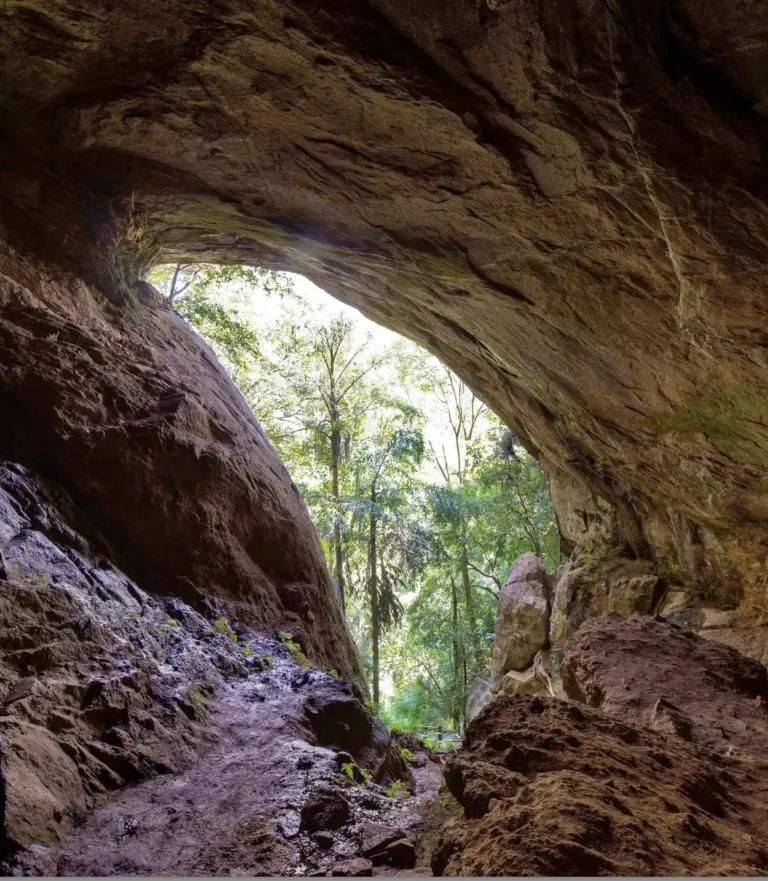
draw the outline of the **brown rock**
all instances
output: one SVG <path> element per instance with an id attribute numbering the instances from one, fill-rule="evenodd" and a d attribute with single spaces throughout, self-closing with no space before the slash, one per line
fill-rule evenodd
<path id="1" fill-rule="evenodd" d="M 309 655 L 350 677 L 359 677 L 358 661 L 335 599 L 319 543 L 304 504 L 244 400 L 202 340 L 153 295 L 133 313 L 117 311 L 95 291 L 81 287 L 73 276 L 50 285 L 46 269 L 28 264 L 22 273 L 0 246 L 0 408 L 9 415 L 0 445 L 0 455 L 43 473 L 55 472 L 64 489 L 77 499 L 88 498 L 88 516 L 98 522 L 101 548 L 120 559 L 147 588 L 181 597 L 201 609 L 205 601 L 219 604 L 217 614 L 270 629 L 291 627 Z M 64 580 L 76 569 L 68 558 L 52 555 L 39 569 Z M 18 323 L 31 313 L 37 315 L 33 331 L 24 331 Z M 42 561 L 48 552 L 41 544 L 37 552 Z"/>
<path id="2" fill-rule="evenodd" d="M 349 803 L 339 789 L 329 784 L 319 784 L 309 795 L 301 810 L 302 826 L 310 831 L 324 831 L 338 829 L 346 823 L 350 816 L 350 808 Z"/>
<path id="3" fill-rule="evenodd" d="M 373 866 L 370 860 L 359 858 L 355 858 L 350 860 L 338 863 L 326 874 L 333 877 L 368 877 L 372 876 L 372 870 Z"/>
<path id="4" fill-rule="evenodd" d="M 332 833 L 327 831 L 320 831 L 313 834 L 313 839 L 318 845 L 324 849 L 330 848 L 334 842 L 334 837 Z"/>
<path id="5" fill-rule="evenodd" d="M 0 789 L 3 799 L 3 838 L 17 845 L 26 846 L 34 843 L 51 844 L 57 840 L 63 822 L 74 819 L 85 811 L 86 804 L 77 764 L 64 752 L 53 736 L 43 728 L 18 719 L 6 718 L 0 721 Z"/>
<path id="6" fill-rule="evenodd" d="M 505 673 L 510 670 L 523 670 L 533 661 L 537 652 L 547 645 L 549 612 L 548 583 L 547 575 L 539 558 L 534 553 L 526 553 L 519 557 L 513 565 L 502 588 L 497 611 L 491 668 L 491 688 L 498 689 Z"/>
<path id="7" fill-rule="evenodd" d="M 372 857 L 372 855 L 379 853 L 385 849 L 387 845 L 404 837 L 404 833 L 400 830 L 380 824 L 367 822 L 363 825 L 361 833 L 361 854 L 365 857 Z"/>
<path id="8" fill-rule="evenodd" d="M 30 697 L 34 694 L 37 687 L 37 680 L 33 677 L 26 677 L 13 684 L 8 690 L 0 702 L 0 706 L 5 707 L 9 706 L 17 701 Z"/>
<path id="9" fill-rule="evenodd" d="M 375 866 L 390 866 L 396 868 L 410 868 L 414 866 L 416 859 L 416 849 L 413 843 L 407 838 L 402 838 L 387 845 L 380 852 L 371 855 L 370 859 Z"/>
<path id="10" fill-rule="evenodd" d="M 749 756 L 742 762 L 733 759 L 726 770 L 711 754 L 679 739 L 620 721 L 598 710 L 543 696 L 515 698 L 500 695 L 467 729 L 468 748 L 449 760 L 445 782 L 465 810 L 465 819 L 447 824 L 432 857 L 433 872 L 450 876 L 606 875 L 763 874 L 768 868 L 768 857 L 761 839 L 744 830 L 760 828 L 766 816 L 765 797 L 768 792 L 768 765 Z"/>
<path id="11" fill-rule="evenodd" d="M 569 697 L 583 701 L 621 719 L 671 733 L 721 752 L 731 747 L 768 759 L 768 672 L 765 667 L 730 648 L 707 640 L 654 617 L 635 615 L 628 619 L 607 615 L 586 623 L 567 645 L 562 671 L 564 688 Z"/>

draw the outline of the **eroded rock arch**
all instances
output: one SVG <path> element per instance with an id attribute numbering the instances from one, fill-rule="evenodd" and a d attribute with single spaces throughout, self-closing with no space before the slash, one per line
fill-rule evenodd
<path id="1" fill-rule="evenodd" d="M 22 2 L 1 5 L 3 246 L 2 453 L 59 480 L 101 519 L 116 552 L 148 577 L 189 593 L 245 597 L 265 619 L 290 614 L 305 622 L 318 649 L 339 623 L 313 591 L 327 591 L 322 561 L 308 521 L 261 433 L 206 351 L 160 305 L 139 278 L 153 261 L 180 257 L 291 268 L 438 354 L 525 437 L 553 473 L 561 527 L 571 544 L 591 535 L 629 547 L 690 580 L 731 583 L 745 602 L 762 603 L 767 471 L 765 269 L 766 8 L 756 0 L 729 10 L 711 0 L 683 2 L 430 2 L 277 0 L 176 3 Z M 180 509 L 199 527 L 195 549 L 168 561 L 157 535 Z M 271 587 L 254 595 L 253 579 Z"/>

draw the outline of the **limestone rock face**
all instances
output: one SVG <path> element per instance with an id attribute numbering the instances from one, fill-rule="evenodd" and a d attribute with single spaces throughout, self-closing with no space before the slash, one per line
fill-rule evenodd
<path id="1" fill-rule="evenodd" d="M 727 581 L 740 602 L 764 606 L 768 483 L 766 244 L 767 8 L 763 0 L 587 3 L 440 2 L 275 0 L 198 2 L 134 0 L 17 0 L 0 12 L 0 102 L 4 131 L 0 165 L 0 236 L 15 249 L 13 283 L 36 294 L 2 309 L 16 317 L 3 331 L 2 350 L 36 342 L 44 368 L 51 357 L 70 361 L 72 375 L 136 371 L 133 384 L 142 385 L 142 365 L 166 380 L 189 361 L 197 390 L 205 357 L 157 306 L 141 306 L 136 280 L 154 260 L 184 258 L 248 262 L 297 270 L 377 320 L 424 344 L 459 372 L 571 486 L 561 497 L 577 503 L 557 516 L 567 534 L 606 533 L 638 554 L 664 559 L 702 587 Z M 199 455 L 210 482 L 248 482 L 250 456 L 227 440 L 243 406 L 217 386 L 220 431 L 203 427 L 213 405 L 175 379 L 147 388 L 95 385 L 84 403 L 46 371 L 25 381 L 23 361 L 4 361 L 2 371 L 24 387 L 1 401 L 3 418 L 21 406 L 52 422 L 54 409 L 82 458 L 83 431 L 129 496 L 162 412 L 165 429 L 153 455 L 167 464 Z M 191 520 L 234 535 L 246 556 L 252 543 L 236 529 L 250 510 L 241 491 L 231 493 L 227 511 L 194 509 Z M 162 554 L 145 546 L 157 522 L 142 530 L 119 523 L 125 552 L 162 566 Z M 205 481 L 199 473 L 155 509 L 206 503 Z M 123 458 L 100 452 L 125 422 L 145 431 Z M 43 435 L 59 479 L 75 487 L 78 467 Z M 59 268 L 43 279 L 30 276 L 18 256 L 34 250 Z M 212 547 L 204 542 L 197 562 L 184 561 L 177 576 L 195 584 Z M 274 522 L 297 522 L 279 493 L 258 505 L 275 512 Z M 68 273 L 88 281 L 121 306 L 110 312 Z M 204 582 L 247 582 L 241 564 L 234 573 L 205 573 Z M 174 348 L 175 370 L 158 369 L 158 352 Z M 111 346 L 92 343 L 92 322 L 101 321 Z M 257 544 L 296 548 L 284 534 Z M 212 443 L 231 449 L 227 457 L 210 454 Z"/>
<path id="2" fill-rule="evenodd" d="M 608 612 L 627 617 L 635 613 L 648 614 L 654 610 L 661 580 L 654 570 L 653 564 L 647 561 L 615 557 L 599 560 L 588 566 L 583 557 L 577 555 L 555 572 L 554 599 L 550 623 L 550 640 L 553 646 L 563 647 L 571 635 L 577 632 L 585 621 Z"/>
<path id="3" fill-rule="evenodd" d="M 538 651 L 547 645 L 549 613 L 548 578 L 540 559 L 534 554 L 529 552 L 521 556 L 515 561 L 501 590 L 496 619 L 491 668 L 491 682 L 493 690 L 498 690 L 505 674 L 511 670 L 523 670 L 532 662 Z"/>

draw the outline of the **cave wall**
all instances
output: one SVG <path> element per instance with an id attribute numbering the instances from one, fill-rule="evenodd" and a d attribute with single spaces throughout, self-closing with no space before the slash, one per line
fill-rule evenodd
<path id="1" fill-rule="evenodd" d="M 144 589 L 181 598 L 213 619 L 219 616 L 264 628 L 290 630 L 317 662 L 360 679 L 358 656 L 344 625 L 318 539 L 303 500 L 239 391 L 228 377 L 210 348 L 147 286 L 137 286 L 137 299 L 128 306 L 115 307 L 105 296 L 73 275 L 4 249 L 0 253 L 0 458 L 20 463 L 64 487 L 78 512 L 98 528 L 101 554 L 130 574 Z"/>
<path id="2" fill-rule="evenodd" d="M 171 358 L 171 340 L 179 340 L 173 370 L 181 376 L 186 358 L 204 358 L 136 281 L 154 261 L 181 258 L 246 262 L 299 271 L 335 295 L 435 352 L 520 433 L 553 474 L 560 522 L 572 544 L 596 539 L 655 561 L 666 576 L 735 599 L 750 608 L 768 605 L 765 582 L 768 457 L 768 318 L 765 293 L 768 6 L 757 0 L 724 6 L 713 0 L 541 0 L 537 3 L 490 0 L 399 2 L 395 0 L 225 0 L 154 3 L 147 0 L 25 0 L 0 4 L 0 104 L 6 125 L 0 153 L 0 226 L 8 246 L 55 266 L 57 310 L 76 326 L 93 319 L 100 334 L 147 349 L 140 359 Z M 223 457 L 176 489 L 182 504 L 204 505 L 201 487 L 233 479 Z M 131 477 L 148 466 L 117 443 L 121 454 L 93 462 L 130 496 Z M 185 450 L 180 431 L 149 442 L 155 475 L 194 455 Z M 40 443 L 63 448 L 67 406 L 50 399 Z M 251 444 L 264 441 L 230 390 L 226 425 L 246 423 Z M 70 487 L 80 480 L 71 458 L 56 453 L 57 478 Z M 145 510 L 146 496 L 111 503 L 101 494 L 104 511 Z M 25 406 L 53 397 L 44 378 L 24 390 Z M 140 536 L 125 534 L 126 553 L 146 562 Z M 20 398 L 3 394 L 3 416 L 26 426 L 27 415 L 6 416 Z M 191 404 L 180 404 L 177 420 L 207 420 Z M 79 424 L 94 435 L 104 420 L 88 411 Z M 51 360 L 68 358 L 63 340 L 49 342 Z M 14 256 L 5 265 L 10 278 L 26 271 Z M 158 508 L 150 517 L 149 531 L 169 521 Z M 186 557 L 175 564 L 199 587 Z M 226 529 L 242 518 L 231 508 Z"/>

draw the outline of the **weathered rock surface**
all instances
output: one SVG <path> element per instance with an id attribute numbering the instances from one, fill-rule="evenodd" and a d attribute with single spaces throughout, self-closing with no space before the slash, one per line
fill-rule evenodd
<path id="1" fill-rule="evenodd" d="M 200 572 L 186 557 L 175 562 L 195 588 L 243 593 L 247 582 L 318 584 L 309 570 L 277 576 L 280 563 L 260 557 L 242 530 L 243 510 L 273 510 L 283 532 L 258 546 L 299 548 L 306 568 L 305 535 L 285 506 L 283 477 L 243 489 L 255 457 L 270 471 L 271 456 L 243 452 L 241 403 L 217 379 L 203 397 L 199 382 L 217 375 L 195 343 L 155 306 L 138 303 L 135 279 L 153 260 L 188 257 L 290 267 L 439 354 L 536 447 L 551 470 L 573 484 L 565 497 L 591 500 L 558 518 L 572 531 L 596 513 L 611 538 L 674 563 L 692 583 L 727 584 L 740 600 L 763 605 L 768 461 L 765 268 L 766 208 L 766 6 L 762 0 L 744 0 L 735 9 L 711 1 L 591 3 L 438 2 L 265 0 L 206 3 L 61 0 L 52 4 L 21 0 L 1 7 L 0 66 L 4 139 L 0 163 L 2 235 L 18 250 L 36 249 L 61 267 L 36 279 L 14 253 L 5 273 L 33 294 L 5 307 L 3 415 L 24 418 L 29 456 L 105 512 L 127 556 L 166 577 L 162 556 L 144 532 L 128 528 L 128 511 L 158 518 L 172 505 L 163 463 L 182 461 L 195 478 L 176 481 L 177 509 L 205 540 L 200 560 L 234 556 L 210 553 L 228 530 L 242 550 L 226 572 Z M 69 267 L 117 301 L 133 300 L 132 318 L 111 312 L 60 268 Z M 84 402 L 48 364 L 55 355 L 94 393 Z M 136 449 L 130 464 L 111 454 L 113 434 L 126 430 Z M 85 487 L 78 462 L 93 442 L 93 486 Z M 101 319 L 112 346 L 94 342 L 91 327 Z M 42 372 L 31 379 L 28 349 L 34 340 Z M 88 378 L 99 372 L 123 376 L 109 388 Z M 69 456 L 47 424 L 73 437 Z M 157 502 L 157 515 L 138 505 L 139 490 Z M 270 589 L 260 592 L 271 615 L 280 604 Z M 217 540 L 203 524 L 224 519 Z M 161 482 L 155 496 L 141 474 Z M 194 382 L 180 383 L 182 361 Z"/>
<path id="2" fill-rule="evenodd" d="M 601 559 L 577 554 L 556 571 L 554 578 L 554 597 L 549 628 L 549 636 L 552 646 L 563 647 L 571 635 L 577 632 L 585 621 L 608 611 L 626 617 L 635 613 L 650 614 L 660 600 L 662 581 L 650 561 L 612 556 Z"/>
<path id="3" fill-rule="evenodd" d="M 540 559 L 534 553 L 527 553 L 520 556 L 513 565 L 501 590 L 497 612 L 491 666 L 491 687 L 497 691 L 505 674 L 511 670 L 523 670 L 533 661 L 536 653 L 548 644 L 549 607 L 548 577 Z"/>
<path id="4" fill-rule="evenodd" d="M 163 595 L 176 595 L 201 610 L 207 608 L 260 627 L 292 630 L 310 656 L 348 676 L 358 676 L 358 661 L 333 594 L 320 546 L 303 501 L 245 402 L 205 344 L 170 310 L 138 304 L 131 310 L 121 310 L 71 276 L 57 272 L 55 282 L 45 270 L 0 248 L 0 407 L 4 429 L 0 437 L 0 454 L 56 480 L 69 493 L 72 514 L 97 525 L 96 544 L 101 555 L 119 565 L 145 588 Z"/>
<path id="5" fill-rule="evenodd" d="M 246 658 L 205 619 L 182 603 L 153 599 L 117 569 L 72 524 L 84 529 L 66 495 L 18 466 L 2 463 L 0 467 L 0 680 L 0 789 L 3 811 L 0 850 L 51 844 L 106 793 L 149 775 L 170 772 L 204 745 L 200 727 L 206 702 L 222 681 L 222 672 L 244 676 L 258 661 Z"/>
<path id="6" fill-rule="evenodd" d="M 336 830 L 342 826 L 348 821 L 350 814 L 350 806 L 348 801 L 337 788 L 327 784 L 321 784 L 311 790 L 301 810 L 302 824 L 304 828 L 314 832 Z"/>
<path id="7" fill-rule="evenodd" d="M 387 822 L 411 832 L 417 822 L 412 798 L 389 799 L 377 785 L 360 787 L 339 776 L 338 749 L 349 748 L 348 761 L 357 761 L 384 784 L 393 781 L 393 753 L 404 763 L 400 750 L 372 719 L 357 685 L 313 668 L 299 667 L 285 646 L 238 622 L 210 621 L 180 599 L 157 597 L 144 591 L 104 556 L 102 540 L 59 488 L 17 465 L 1 463 L 0 478 L 0 871 L 38 875 L 60 871 L 75 874 L 225 874 L 239 867 L 248 874 L 278 874 L 292 866 L 325 867 L 356 851 L 360 822 Z M 329 846 L 310 839 L 319 817 L 321 826 L 342 827 Z M 323 793 L 327 796 L 319 808 L 342 804 L 340 811 L 307 811 L 306 831 L 301 829 L 301 812 Z M 70 839 L 73 821 L 83 821 Z M 118 793 L 128 782 L 140 785 Z"/>
<path id="8" fill-rule="evenodd" d="M 699 598 L 683 591 L 670 591 L 664 600 L 659 612 L 665 619 L 686 629 L 691 629 L 700 636 L 732 647 L 742 654 L 760 661 L 764 666 L 768 664 L 768 612 L 758 609 L 758 618 L 754 617 L 754 610 L 736 609 L 724 609 L 708 606 Z"/>
<path id="9" fill-rule="evenodd" d="M 606 615 L 586 623 L 568 643 L 562 668 L 563 685 L 570 698 L 585 702 L 625 721 L 676 734 L 684 739 L 722 753 L 734 750 L 768 759 L 768 670 L 761 664 L 728 647 L 712 642 L 653 617 L 634 615 L 628 619 Z"/>
<path id="10" fill-rule="evenodd" d="M 677 737 L 623 722 L 599 710 L 537 695 L 519 698 L 500 696 L 467 729 L 467 748 L 450 760 L 446 773 L 447 787 L 464 808 L 465 819 L 447 824 L 431 863 L 436 874 L 455 876 L 578 875 L 762 875 L 768 870 L 768 856 L 762 831 L 767 817 L 768 765 L 750 755 L 722 759 Z"/>
<path id="11" fill-rule="evenodd" d="M 534 659 L 534 663 L 527 669 L 523 671 L 512 670 L 505 674 L 501 683 L 501 692 L 507 695 L 530 695 L 540 693 L 546 693 L 554 695 L 552 680 L 550 674 L 550 664 L 549 651 L 538 651 Z"/>
<path id="12" fill-rule="evenodd" d="M 493 700 L 494 692 L 489 681 L 481 677 L 477 677 L 474 681 L 467 699 L 466 714 L 467 721 L 470 722 Z"/>

